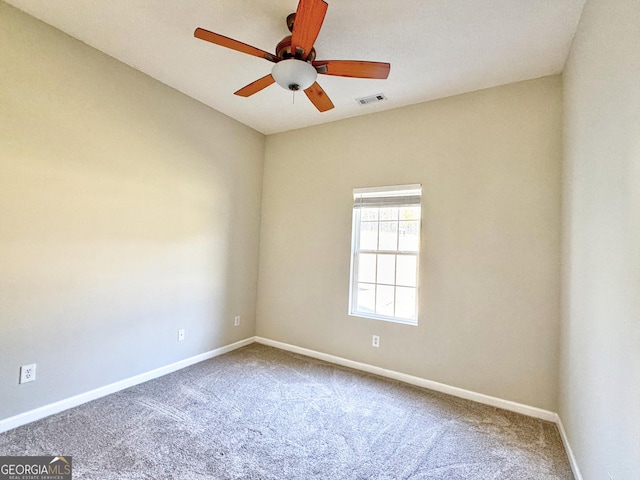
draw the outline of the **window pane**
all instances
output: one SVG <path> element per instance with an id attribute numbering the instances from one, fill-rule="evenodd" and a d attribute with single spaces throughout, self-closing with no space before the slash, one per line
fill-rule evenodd
<path id="1" fill-rule="evenodd" d="M 383 315 L 390 316 L 394 316 L 394 287 L 390 286 L 382 285 L 377 285 L 376 306 L 376 313 Z"/>
<path id="2" fill-rule="evenodd" d="M 415 296 L 416 288 L 396 287 L 396 301 L 395 316 L 400 318 L 411 319 L 417 318 L 415 308 L 416 307 Z"/>
<path id="3" fill-rule="evenodd" d="M 379 248 L 381 250 L 397 250 L 397 238 L 398 222 L 380 222 L 379 231 L 380 231 Z"/>
<path id="4" fill-rule="evenodd" d="M 398 250 L 403 251 L 413 251 L 417 252 L 419 248 L 419 221 L 401 221 L 399 224 L 399 241 Z"/>
<path id="5" fill-rule="evenodd" d="M 416 287 L 416 257 L 411 255 L 398 255 L 397 258 L 396 284 L 398 285 Z"/>
<path id="6" fill-rule="evenodd" d="M 392 285 L 395 283 L 395 255 L 383 255 L 378 255 L 377 263 L 377 283 L 380 283 Z"/>
<path id="7" fill-rule="evenodd" d="M 381 221 L 386 220 L 398 220 L 398 207 L 390 207 L 388 208 L 380 208 L 380 219 Z"/>
<path id="8" fill-rule="evenodd" d="M 411 207 L 401 207 L 399 216 L 400 220 L 420 220 L 420 206 L 413 206 Z"/>
<path id="9" fill-rule="evenodd" d="M 377 221 L 378 219 L 378 215 L 379 209 L 377 208 L 363 208 L 360 210 L 361 220 L 364 221 Z"/>
<path id="10" fill-rule="evenodd" d="M 365 250 L 377 250 L 378 232 L 378 222 L 366 222 L 362 221 L 360 225 L 360 244 L 359 248 Z"/>
<path id="11" fill-rule="evenodd" d="M 359 283 L 358 285 L 357 300 L 357 311 L 365 313 L 375 313 L 375 285 Z"/>
<path id="12" fill-rule="evenodd" d="M 376 283 L 376 254 L 359 254 L 358 273 L 358 282 Z"/>

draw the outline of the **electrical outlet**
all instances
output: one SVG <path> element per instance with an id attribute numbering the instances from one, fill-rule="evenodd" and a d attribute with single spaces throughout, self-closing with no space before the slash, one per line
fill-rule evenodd
<path id="1" fill-rule="evenodd" d="M 20 379 L 19 383 L 21 384 L 31 382 L 36 380 L 36 364 L 29 364 L 31 365 L 21 366 L 20 371 Z"/>
<path id="2" fill-rule="evenodd" d="M 380 346 L 380 337 L 377 335 L 373 335 L 372 338 L 372 346 L 377 348 L 378 347 Z"/>
<path id="3" fill-rule="evenodd" d="M 241 318 L 240 316 L 235 316 L 234 321 L 234 326 L 240 326 Z"/>
<path id="4" fill-rule="evenodd" d="M 184 329 L 180 329 L 178 332 L 178 341 L 180 342 L 184 340 L 185 338 L 185 331 Z"/>

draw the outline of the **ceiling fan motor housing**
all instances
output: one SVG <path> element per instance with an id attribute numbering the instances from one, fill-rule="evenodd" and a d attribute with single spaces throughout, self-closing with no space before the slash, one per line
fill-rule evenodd
<path id="1" fill-rule="evenodd" d="M 295 53 L 292 54 L 291 49 L 291 34 L 281 40 L 277 45 L 275 51 L 277 56 L 284 59 L 293 58 L 303 59 L 308 62 L 314 61 L 316 57 L 316 52 L 315 48 L 312 48 L 308 55 L 304 56 L 305 52 L 301 49 L 297 48 Z"/>

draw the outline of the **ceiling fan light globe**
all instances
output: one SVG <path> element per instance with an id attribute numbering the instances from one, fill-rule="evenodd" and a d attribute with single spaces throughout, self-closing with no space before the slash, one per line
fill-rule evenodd
<path id="1" fill-rule="evenodd" d="M 317 71 L 311 64 L 301 60 L 295 59 L 287 59 L 279 62 L 274 65 L 272 71 L 272 75 L 276 82 L 284 89 L 293 91 L 304 90 L 308 88 L 315 83 L 317 76 Z"/>

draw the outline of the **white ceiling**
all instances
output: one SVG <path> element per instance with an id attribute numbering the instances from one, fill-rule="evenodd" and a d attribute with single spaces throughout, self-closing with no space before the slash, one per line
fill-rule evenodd
<path id="1" fill-rule="evenodd" d="M 315 44 L 318 59 L 368 60 L 392 63 L 388 80 L 354 79 L 320 75 L 318 81 L 335 104 L 335 109 L 320 114 L 302 93 L 298 93 L 293 104 L 292 94 L 275 84 L 249 98 L 236 97 L 233 92 L 270 72 L 273 63 L 196 39 L 192 36 L 196 27 L 201 27 L 271 52 L 282 38 L 289 34 L 284 19 L 298 7 L 296 0 L 8 0 L 11 4 L 99 50 L 265 134 L 274 133 L 417 103 L 494 86 L 558 73 L 562 70 L 585 0 L 328 0 L 329 6 L 322 29 Z M 361 107 L 354 99 L 383 92 L 389 101 Z"/>

